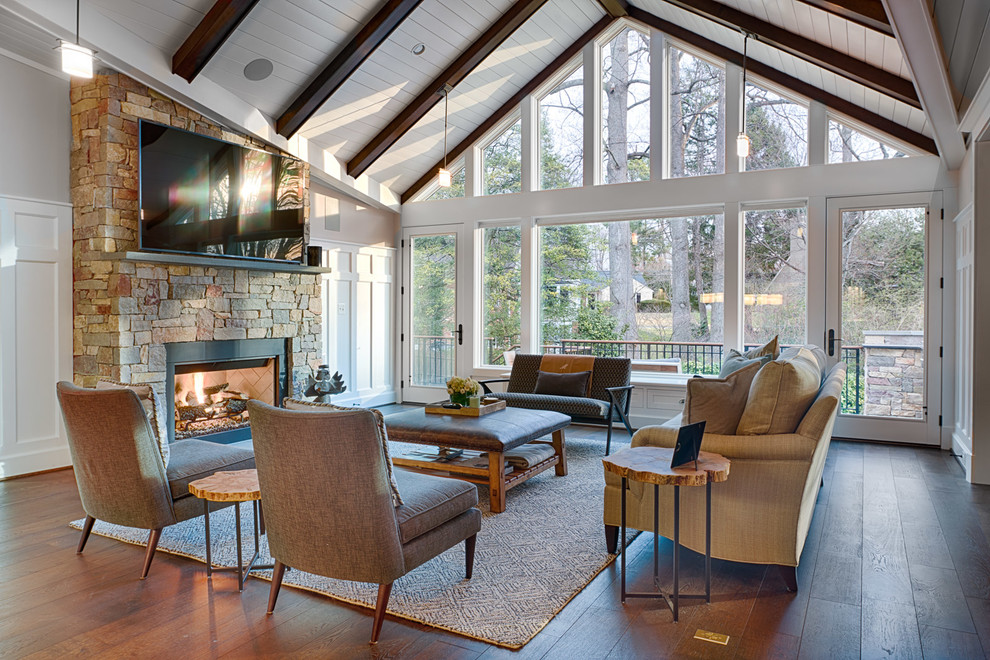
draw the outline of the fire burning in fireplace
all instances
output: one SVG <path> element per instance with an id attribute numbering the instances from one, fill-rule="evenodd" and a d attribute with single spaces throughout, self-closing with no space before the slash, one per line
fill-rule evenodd
<path id="1" fill-rule="evenodd" d="M 198 365 L 199 370 L 188 373 L 176 373 L 174 382 L 175 440 L 200 436 L 247 427 L 249 423 L 247 405 L 248 399 L 258 399 L 270 404 L 275 403 L 276 376 L 274 359 L 256 359 L 237 363 L 225 362 L 220 369 L 214 364 Z"/>

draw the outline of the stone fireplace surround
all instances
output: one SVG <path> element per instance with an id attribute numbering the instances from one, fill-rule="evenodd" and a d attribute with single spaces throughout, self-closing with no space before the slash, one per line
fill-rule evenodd
<path id="1" fill-rule="evenodd" d="M 322 322 L 320 274 L 312 269 L 239 264 L 193 257 L 185 264 L 138 252 L 138 120 L 142 118 L 240 144 L 271 150 L 265 145 L 229 131 L 122 74 L 103 69 L 90 80 L 71 79 L 72 144 L 70 182 L 73 201 L 73 368 L 75 384 L 92 387 L 100 377 L 132 383 L 151 383 L 165 401 L 172 395 L 166 392 L 166 344 L 180 342 L 253 339 L 288 339 L 287 371 L 292 394 L 300 395 L 311 369 L 320 363 Z M 309 218 L 308 197 L 309 165 L 304 166 L 305 216 Z"/>

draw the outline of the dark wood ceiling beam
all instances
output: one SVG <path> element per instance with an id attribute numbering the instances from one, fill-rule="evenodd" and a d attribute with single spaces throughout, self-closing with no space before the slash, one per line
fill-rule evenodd
<path id="1" fill-rule="evenodd" d="M 599 5 L 606 11 L 608 15 L 614 18 L 621 18 L 628 15 L 628 2 L 625 0 L 598 0 Z"/>
<path id="2" fill-rule="evenodd" d="M 334 58 L 276 120 L 276 131 L 287 139 L 293 136 L 302 126 L 391 34 L 423 0 L 388 0 L 378 12 Z"/>
<path id="3" fill-rule="evenodd" d="M 172 73 L 180 76 L 191 83 L 257 3 L 259 0 L 218 0 L 175 53 L 172 59 Z"/>
<path id="4" fill-rule="evenodd" d="M 401 195 L 401 203 L 405 203 L 433 180 L 440 167 L 455 160 L 509 114 L 517 109 L 523 98 L 534 92 L 553 76 L 557 74 L 563 66 L 583 49 L 586 44 L 596 38 L 616 20 L 610 16 L 605 16 L 588 30 L 507 101 L 451 150 Z"/>
<path id="5" fill-rule="evenodd" d="M 881 0 L 798 0 L 798 1 L 879 32 L 889 36 L 895 36 L 885 11 Z"/>
<path id="6" fill-rule="evenodd" d="M 913 82 L 812 40 L 796 34 L 746 13 L 712 0 L 665 0 L 670 4 L 735 30 L 741 30 L 757 37 L 760 41 L 836 74 L 917 108 L 921 108 Z"/>
<path id="7" fill-rule="evenodd" d="M 872 128 L 887 134 L 905 143 L 938 156 L 938 152 L 935 142 L 926 136 L 794 77 L 753 59 L 751 55 L 747 60 L 747 70 L 753 73 L 809 99 L 813 99 Z M 630 6 L 630 18 L 696 47 L 720 59 L 742 66 L 743 55 L 735 50 L 701 36 L 680 26 L 660 18 L 649 12 Z"/>
<path id="8" fill-rule="evenodd" d="M 530 18 L 548 0 L 518 0 L 515 4 L 509 9 L 436 78 L 378 134 L 347 163 L 347 174 L 353 177 L 360 176 L 364 172 L 437 104 L 443 99 L 444 85 L 455 87 L 475 69 L 483 60 L 500 46 L 513 32 Z"/>

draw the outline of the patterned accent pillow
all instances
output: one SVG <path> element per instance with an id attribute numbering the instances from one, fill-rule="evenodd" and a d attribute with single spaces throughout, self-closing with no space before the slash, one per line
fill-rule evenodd
<path id="1" fill-rule="evenodd" d="M 290 410 L 312 411 L 313 408 L 321 408 L 328 411 L 340 411 L 369 410 L 374 416 L 376 421 L 379 440 L 382 448 L 394 506 L 399 506 L 403 504 L 393 473 L 393 467 L 388 446 L 388 439 L 386 427 L 383 415 L 378 409 L 372 408 L 344 407 L 329 403 L 325 403 L 287 398 L 283 400 L 283 407 Z"/>
<path id="2" fill-rule="evenodd" d="M 163 461 L 163 465 L 167 468 L 170 457 L 170 449 L 165 419 L 165 410 L 159 397 L 151 385 L 143 384 L 132 385 L 107 379 L 100 379 L 96 386 L 96 390 L 117 389 L 129 389 L 137 394 L 148 417 Z"/>

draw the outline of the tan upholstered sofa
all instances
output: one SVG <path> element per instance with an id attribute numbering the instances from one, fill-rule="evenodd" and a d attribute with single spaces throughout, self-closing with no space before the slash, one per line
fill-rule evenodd
<path id="1" fill-rule="evenodd" d="M 737 425 L 728 419 L 728 427 L 736 426 L 736 433 L 725 433 L 726 421 L 717 416 L 731 413 L 731 399 L 741 392 L 722 391 L 719 404 L 712 403 L 705 412 L 709 426 L 724 432 L 704 434 L 702 450 L 721 454 L 731 460 L 729 479 L 712 487 L 712 556 L 722 559 L 750 563 L 779 565 L 789 588 L 796 591 L 796 573 L 813 514 L 845 377 L 845 364 L 840 362 L 825 373 L 825 359 L 823 351 L 810 346 L 790 348 L 765 366 L 753 365 L 739 377 L 746 409 Z M 701 553 L 705 550 L 705 488 L 681 488 L 680 540 L 683 545 Z M 653 487 L 629 480 L 627 495 L 627 526 L 646 531 L 653 531 Z M 605 472 L 604 520 L 609 551 L 614 551 L 620 519 L 621 478 Z M 630 446 L 673 447 L 683 415 L 679 415 L 662 425 L 641 428 L 634 436 Z M 794 402 L 793 393 L 799 388 L 787 379 L 787 371 L 796 363 L 803 363 L 807 378 L 811 359 L 818 366 L 819 387 L 807 398 Z M 660 492 L 660 533 L 669 539 L 673 536 L 673 487 L 661 487 Z M 751 413 L 773 416 L 769 425 L 760 426 Z M 707 383 L 706 387 L 732 388 L 732 380 Z M 762 434 L 736 434 L 740 431 L 767 430 Z M 795 426 L 788 432 L 779 432 L 780 424 Z M 689 421 L 699 421 L 697 413 Z"/>

